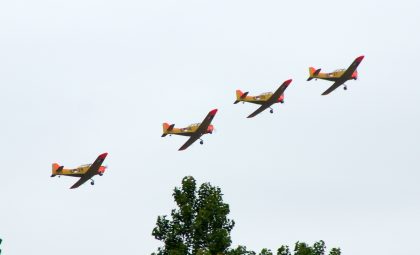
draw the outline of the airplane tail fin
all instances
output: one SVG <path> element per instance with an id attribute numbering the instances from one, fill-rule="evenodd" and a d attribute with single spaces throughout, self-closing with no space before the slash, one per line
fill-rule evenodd
<path id="1" fill-rule="evenodd" d="M 172 131 L 175 125 L 176 124 L 171 124 L 171 125 L 167 123 L 163 123 L 163 133 L 161 137 L 165 137 L 168 133 L 168 132 Z"/>
<path id="2" fill-rule="evenodd" d="M 249 92 L 245 92 L 245 93 L 240 90 L 236 90 L 236 101 L 233 103 L 236 104 L 246 97 L 247 96 Z"/>
<path id="3" fill-rule="evenodd" d="M 320 73 L 321 69 L 316 69 L 313 67 L 309 67 L 309 78 L 306 80 L 308 81 L 312 80 L 314 78 Z"/>
<path id="4" fill-rule="evenodd" d="M 63 166 L 58 165 L 60 164 L 54 163 L 52 165 L 52 173 L 51 177 L 57 176 L 56 175 L 61 173 L 63 169 Z"/>

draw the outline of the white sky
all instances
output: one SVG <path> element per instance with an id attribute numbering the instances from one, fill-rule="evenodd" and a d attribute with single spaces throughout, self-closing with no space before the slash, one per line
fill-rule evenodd
<path id="1" fill-rule="evenodd" d="M 222 188 L 236 225 L 232 233 L 233 245 L 242 244 L 256 251 L 264 247 L 276 249 L 283 244 L 293 245 L 297 240 L 312 243 L 323 238 L 328 248 L 340 246 L 345 254 L 418 254 L 420 219 L 420 170 L 418 160 L 420 148 L 419 66 L 420 52 L 420 5 L 418 1 L 238 1 L 170 0 L 166 1 L 100 0 L 47 1 L 3 0 L 0 4 L 0 237 L 4 240 L 1 249 L 7 255 L 20 254 L 149 254 L 162 244 L 150 236 L 157 216 L 169 213 L 174 206 L 171 193 L 185 175 L 193 175 L 199 183 L 209 182 Z M 220 109 L 213 122 L 218 133 L 204 136 L 205 146 L 195 144 L 183 152 L 176 151 L 187 139 L 176 136 L 161 138 L 161 122 L 168 121 L 180 127 L 202 120 L 213 107 Z M 76 190 L 68 190 L 76 178 L 50 178 L 52 161 L 71 167 L 92 162 L 101 152 L 110 152 L 104 164 L 110 167 L 103 177 L 97 177 L 95 187 L 87 184 Z M 257 106 L 246 104 L 233 105 L 237 88 L 254 94 L 274 90 L 289 77 L 294 80 L 286 91 L 285 105 L 276 105 L 274 115 L 264 112 L 253 119 L 245 119 Z M 322 80 L 306 82 L 309 66 L 319 67 L 326 71 L 347 67 L 359 55 L 367 56 L 358 68 L 360 80 L 348 82 L 349 90 L 338 89 L 328 96 L 319 96 L 332 83 Z"/>

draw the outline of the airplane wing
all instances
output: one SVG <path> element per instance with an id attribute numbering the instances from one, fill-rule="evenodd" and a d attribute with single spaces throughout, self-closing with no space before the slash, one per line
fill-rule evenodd
<path id="1" fill-rule="evenodd" d="M 246 118 L 250 118 L 254 117 L 265 110 L 266 109 L 270 107 L 273 103 L 268 103 L 268 100 L 267 103 L 266 103 L 262 105 L 255 111 Z"/>
<path id="2" fill-rule="evenodd" d="M 182 145 L 179 149 L 179 151 L 185 150 L 186 149 L 197 140 L 201 137 L 201 134 L 196 134 L 198 135 L 191 136 L 187 141 L 187 142 Z"/>
<path id="3" fill-rule="evenodd" d="M 344 83 L 344 82 L 340 80 L 341 81 L 337 81 L 323 93 L 321 94 L 323 95 L 327 95 L 336 89 L 341 85 Z"/>
<path id="4" fill-rule="evenodd" d="M 196 132 L 200 133 L 201 135 L 206 133 L 207 129 L 214 117 L 217 112 L 217 109 L 214 109 L 210 111 L 198 128 Z"/>
<path id="5" fill-rule="evenodd" d="M 99 169 L 106 157 L 108 153 L 104 153 L 100 155 L 99 155 L 97 159 L 95 161 L 90 167 L 84 175 L 69 189 L 73 189 L 77 188 L 87 181 L 91 179 L 93 176 L 97 174 Z"/>
<path id="6" fill-rule="evenodd" d="M 268 108 L 272 105 L 277 102 L 278 98 L 281 96 L 292 81 L 292 79 L 288 79 L 290 80 L 285 81 L 273 94 L 268 100 L 255 111 L 246 118 L 250 118 L 254 117 Z"/>
<path id="7" fill-rule="evenodd" d="M 336 89 L 341 85 L 352 77 L 352 75 L 357 68 L 359 64 L 360 64 L 364 57 L 363 55 L 355 59 L 350 66 L 346 70 L 343 74 L 338 81 L 337 81 L 321 95 L 327 95 Z"/>
<path id="8" fill-rule="evenodd" d="M 288 79 L 290 80 L 285 81 L 273 94 L 268 101 L 272 102 L 272 104 L 277 102 L 278 98 L 283 94 L 286 89 L 292 81 L 292 79 Z"/>
<path id="9" fill-rule="evenodd" d="M 214 110 L 210 111 L 203 121 L 197 129 L 197 130 L 187 141 L 181 148 L 179 148 L 180 151 L 186 149 L 197 140 L 204 134 L 206 133 L 207 129 L 214 117 L 217 112 L 217 109 L 212 109 Z"/>
<path id="10" fill-rule="evenodd" d="M 360 64 L 364 57 L 365 56 L 359 56 L 359 57 L 355 59 L 349 67 L 340 78 L 341 79 L 346 80 L 350 79 L 352 75 L 357 68 L 359 64 Z"/>

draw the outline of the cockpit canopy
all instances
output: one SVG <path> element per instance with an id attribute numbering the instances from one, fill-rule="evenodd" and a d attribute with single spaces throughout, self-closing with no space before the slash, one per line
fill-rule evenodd
<path id="1" fill-rule="evenodd" d="M 191 130 L 195 128 L 196 128 L 202 124 L 200 123 L 195 123 L 193 124 L 192 124 L 186 127 L 186 129 Z"/>
<path id="2" fill-rule="evenodd" d="M 338 69 L 334 71 L 335 73 L 338 72 L 343 72 L 347 69 Z"/>
<path id="3" fill-rule="evenodd" d="M 258 96 L 269 96 L 273 94 L 272 92 L 265 92 L 263 93 L 262 93 Z"/>

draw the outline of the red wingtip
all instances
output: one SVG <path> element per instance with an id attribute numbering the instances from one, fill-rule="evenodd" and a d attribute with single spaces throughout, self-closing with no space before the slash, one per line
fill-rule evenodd
<path id="1" fill-rule="evenodd" d="M 210 114 L 214 116 L 217 112 L 218 110 L 219 109 L 214 109 L 210 111 Z"/>
<path id="2" fill-rule="evenodd" d="M 364 55 L 362 55 L 357 58 L 356 59 L 357 62 L 360 62 L 364 59 Z"/>
<path id="3" fill-rule="evenodd" d="M 105 159 L 107 157 L 108 153 L 104 153 L 100 155 L 99 156 L 100 159 Z"/>
<path id="4" fill-rule="evenodd" d="M 288 79 L 290 80 L 286 80 L 284 83 L 287 87 L 292 81 L 292 79 Z"/>

